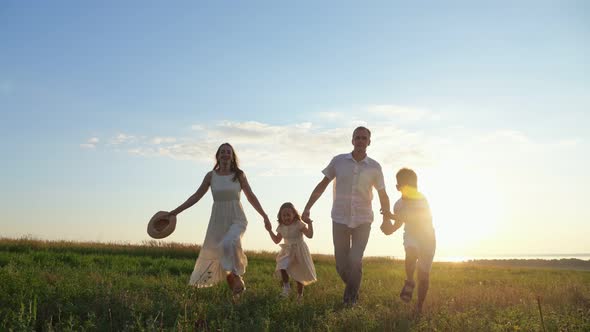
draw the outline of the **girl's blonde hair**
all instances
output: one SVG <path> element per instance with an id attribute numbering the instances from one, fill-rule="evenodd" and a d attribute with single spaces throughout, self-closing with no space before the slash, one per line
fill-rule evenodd
<path id="1" fill-rule="evenodd" d="M 277 220 L 279 224 L 281 224 L 281 220 L 280 215 L 281 215 L 281 211 L 286 208 L 290 208 L 292 211 L 294 215 L 296 220 L 301 220 L 301 217 L 299 213 L 291 202 L 285 202 L 287 203 L 283 203 L 280 208 L 277 215 Z"/>

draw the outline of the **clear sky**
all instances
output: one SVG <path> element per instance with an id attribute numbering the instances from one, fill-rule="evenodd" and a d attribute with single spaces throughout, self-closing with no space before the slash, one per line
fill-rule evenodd
<path id="1" fill-rule="evenodd" d="M 3 166 L 0 175 L 0 236 L 89 241 L 141 242 L 148 239 L 145 225 L 155 211 L 173 209 L 194 192 L 213 165 L 213 154 L 223 141 L 233 144 L 253 189 L 273 221 L 281 202 L 291 201 L 301 210 L 332 156 L 352 151 L 351 132 L 358 125 L 366 125 L 374 132 L 368 154 L 381 163 L 392 203 L 399 198 L 393 176 L 400 167 L 413 167 L 419 175 L 419 189 L 430 199 L 438 241 L 437 255 L 452 256 L 590 252 L 590 175 L 590 3 L 586 1 L 450 1 L 446 2 L 248 1 L 105 1 L 95 2 L 61 1 L 35 2 L 0 1 L 0 146 Z M 178 227 L 168 241 L 202 244 L 212 202 L 210 194 L 178 218 Z M 312 210 L 316 234 L 308 244 L 313 253 L 332 253 L 330 209 L 332 193 L 328 189 Z M 279 250 L 263 229 L 262 220 L 246 200 L 242 201 L 250 224 L 243 241 L 246 250 Z M 374 225 L 366 255 L 402 255 L 402 231 L 386 238 L 378 229 L 379 221 Z M 373 203 L 378 216 L 378 200 Z"/>

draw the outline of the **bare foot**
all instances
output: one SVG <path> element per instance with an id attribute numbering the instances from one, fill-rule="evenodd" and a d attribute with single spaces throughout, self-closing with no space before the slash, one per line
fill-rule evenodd
<path id="1" fill-rule="evenodd" d="M 234 295 L 238 295 L 240 294 L 246 289 L 245 284 L 241 276 L 237 275 L 234 275 L 233 280 L 233 289 L 232 287 L 233 293 Z"/>
<path id="2" fill-rule="evenodd" d="M 422 306 L 418 304 L 417 304 L 414 309 L 412 315 L 413 313 L 413 318 L 417 320 L 418 318 L 419 320 L 422 314 Z"/>
<path id="3" fill-rule="evenodd" d="M 234 274 L 232 273 L 228 273 L 226 277 L 226 278 L 229 288 L 233 290 L 234 280 Z"/>

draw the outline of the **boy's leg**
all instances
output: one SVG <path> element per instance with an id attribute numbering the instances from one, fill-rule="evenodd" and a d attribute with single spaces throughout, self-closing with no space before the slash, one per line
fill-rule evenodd
<path id="1" fill-rule="evenodd" d="M 418 268 L 418 300 L 416 306 L 417 311 L 420 312 L 422 309 L 429 287 L 429 272 L 427 271 L 422 271 Z"/>
<path id="2" fill-rule="evenodd" d="M 406 254 L 405 261 L 406 279 L 403 287 L 400 293 L 400 299 L 405 302 L 410 302 L 412 297 L 415 285 L 414 278 L 414 274 L 418 257 L 418 253 L 416 248 L 412 246 L 405 246 L 405 250 Z"/>
<path id="3" fill-rule="evenodd" d="M 418 252 L 416 248 L 407 246 L 409 247 L 405 247 L 405 251 L 406 255 L 405 258 L 405 262 L 406 280 L 409 281 L 413 282 L 414 280 L 414 274 L 416 267 L 418 256 Z"/>
<path id="4" fill-rule="evenodd" d="M 425 246 L 423 250 L 420 250 L 418 260 L 417 266 L 418 284 L 418 300 L 416 305 L 417 313 L 421 312 L 429 287 L 429 277 L 435 252 L 435 241 L 429 246 Z"/>

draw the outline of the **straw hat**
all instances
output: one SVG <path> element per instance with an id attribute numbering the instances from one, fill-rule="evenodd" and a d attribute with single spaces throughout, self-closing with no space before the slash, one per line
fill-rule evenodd
<path id="1" fill-rule="evenodd" d="M 166 211 L 159 211 L 151 218 L 148 224 L 147 228 L 147 232 L 152 238 L 156 239 L 160 239 L 164 238 L 168 236 L 175 230 L 176 224 L 176 216 L 168 214 L 170 213 Z"/>

